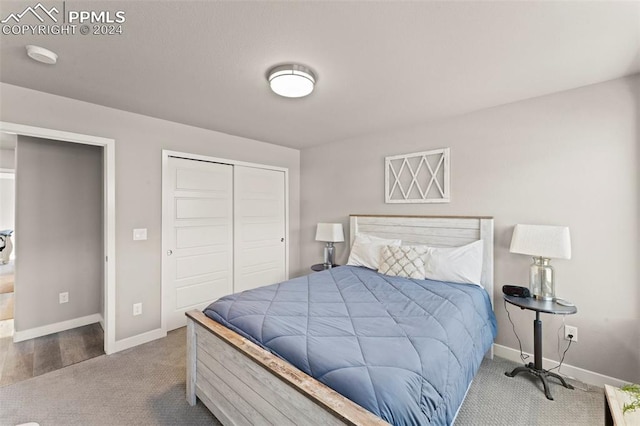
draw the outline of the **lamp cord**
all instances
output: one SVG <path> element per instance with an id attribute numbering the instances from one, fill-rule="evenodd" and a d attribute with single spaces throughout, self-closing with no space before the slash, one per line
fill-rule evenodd
<path id="1" fill-rule="evenodd" d="M 524 354 L 521 341 L 516 331 L 515 326 L 510 316 L 509 310 L 508 309 L 506 300 L 503 300 L 505 309 L 506 310 L 509 321 L 511 323 L 514 334 L 515 335 L 519 345 L 520 355 L 520 357 L 523 363 L 524 363 L 527 358 L 529 358 L 529 354 Z"/>
<path id="2" fill-rule="evenodd" d="M 562 358 L 561 353 L 561 334 L 563 338 L 563 331 L 565 327 L 566 323 L 565 322 L 565 315 L 562 315 L 562 323 L 559 327 L 556 334 L 557 340 L 557 353 L 558 359 Z M 558 373 L 562 374 L 561 373 L 560 368 L 561 370 L 562 361 L 558 366 Z"/>
<path id="3" fill-rule="evenodd" d="M 560 356 L 560 336 L 559 332 L 563 327 L 565 320 L 563 315 L 563 323 L 558 330 L 558 348 L 558 355 L 561 359 L 558 365 L 546 371 L 551 371 L 558 368 L 558 373 L 566 378 L 578 380 L 572 377 L 560 372 L 561 367 L 563 363 L 565 356 L 570 347 L 573 340 L 571 339 L 568 344 L 561 357 Z M 514 334 L 515 335 L 519 345 L 520 357 L 523 363 L 525 363 L 525 360 L 531 356 L 523 352 L 522 347 L 521 341 L 516 331 L 515 326 L 510 316 L 510 313 L 508 309 L 506 299 L 504 305 L 510 323 L 511 323 Z M 598 388 L 593 388 L 588 384 L 585 383 L 586 388 L 582 388 L 575 383 L 573 385 L 575 389 L 580 390 L 586 392 L 598 392 Z"/>
<path id="4" fill-rule="evenodd" d="M 547 371 L 550 371 L 554 369 L 558 369 L 557 373 L 564 377 L 568 379 L 574 380 L 577 382 L 572 383 L 573 387 L 578 390 L 585 392 L 597 392 L 597 388 L 592 388 L 592 386 L 587 383 L 584 383 L 573 377 L 561 372 L 561 368 L 566 354 L 573 341 L 574 340 L 570 340 L 567 346 L 561 356 L 561 341 L 565 324 L 565 317 L 563 314 L 562 319 L 562 323 L 557 331 L 557 353 L 560 360 L 559 364 Z M 586 386 L 584 388 L 578 385 L 578 383 L 582 383 Z"/>
<path id="5" fill-rule="evenodd" d="M 558 369 L 558 373 L 559 372 L 565 358 L 566 354 L 570 347 L 573 341 L 572 337 L 563 353 L 558 365 L 547 370 L 545 371 L 549 372 L 555 369 Z"/>

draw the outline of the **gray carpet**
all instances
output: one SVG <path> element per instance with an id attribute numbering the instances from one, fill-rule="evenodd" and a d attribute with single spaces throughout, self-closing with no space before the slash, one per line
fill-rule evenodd
<path id="1" fill-rule="evenodd" d="M 166 338 L 109 356 L 102 356 L 18 383 L 0 388 L 0 425 L 14 425 L 31 421 L 38 422 L 41 426 L 64 425 L 218 425 L 217 421 L 200 402 L 193 408 L 185 402 L 185 328 L 170 333 Z M 504 371 L 513 369 L 517 364 L 497 358 L 492 361 L 485 360 L 459 413 L 456 425 L 602 425 L 604 420 L 603 390 L 596 388 L 592 391 L 568 390 L 556 384 L 551 385 L 555 401 L 546 400 L 539 384 L 522 374 L 514 378 L 504 377 Z"/>
<path id="2" fill-rule="evenodd" d="M 550 388 L 554 401 L 546 400 L 540 380 L 522 372 L 513 378 L 505 376 L 505 372 L 522 365 L 496 357 L 492 360 L 484 360 L 479 371 L 474 380 L 456 420 L 456 426 L 469 425 L 505 426 L 518 425 L 553 425 L 600 426 L 604 424 L 604 396 L 603 389 L 567 379 L 567 381 L 577 387 L 573 390 L 566 389 L 553 379 L 550 379 Z"/>
<path id="3" fill-rule="evenodd" d="M 166 338 L 108 356 L 104 355 L 46 374 L 11 385 L 0 388 L 0 425 L 13 425 L 29 422 L 37 422 L 42 426 L 71 425 L 196 425 L 219 424 L 201 402 L 194 407 L 188 405 L 185 398 L 185 386 L 186 328 L 170 332 Z"/>

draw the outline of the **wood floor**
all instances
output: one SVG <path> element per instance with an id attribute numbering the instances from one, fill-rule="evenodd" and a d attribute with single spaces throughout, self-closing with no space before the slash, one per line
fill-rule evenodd
<path id="1" fill-rule="evenodd" d="M 12 337 L 0 338 L 0 387 L 14 383 L 55 370 L 104 354 L 103 345 L 103 331 L 99 323 L 89 325 L 13 344 Z"/>

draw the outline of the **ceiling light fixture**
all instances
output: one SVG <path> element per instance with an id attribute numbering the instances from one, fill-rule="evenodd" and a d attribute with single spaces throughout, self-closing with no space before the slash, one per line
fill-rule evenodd
<path id="1" fill-rule="evenodd" d="M 302 65 L 296 64 L 287 64 L 274 67 L 268 73 L 268 80 L 272 91 L 281 96 L 292 98 L 300 98 L 308 95 L 314 90 L 314 86 L 316 81 L 316 77 L 312 70 Z"/>
<path id="2" fill-rule="evenodd" d="M 47 49 L 38 46 L 32 45 L 27 45 L 26 48 L 28 56 L 34 60 L 42 63 L 49 64 L 56 64 L 58 56 L 57 54 Z"/>

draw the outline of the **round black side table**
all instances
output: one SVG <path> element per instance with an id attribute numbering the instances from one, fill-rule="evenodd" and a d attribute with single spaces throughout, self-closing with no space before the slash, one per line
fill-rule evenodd
<path id="1" fill-rule="evenodd" d="M 568 315 L 575 314 L 578 309 L 574 306 L 567 306 L 561 305 L 553 301 L 545 301 L 529 297 L 525 298 L 506 295 L 502 294 L 505 301 L 522 309 L 532 310 L 536 312 L 536 317 L 534 321 L 534 362 L 517 368 L 510 372 L 504 372 L 509 377 L 513 377 L 522 372 L 526 372 L 538 377 L 542 381 L 547 399 L 553 400 L 547 381 L 547 377 L 553 377 L 559 380 L 563 386 L 569 389 L 573 389 L 573 386 L 567 383 L 561 375 L 543 369 L 542 364 L 542 323 L 540 319 L 540 313 L 544 313 L 562 315 Z"/>
<path id="2" fill-rule="evenodd" d="M 322 271 L 328 269 L 332 269 L 328 267 L 325 267 L 325 264 L 315 264 L 311 266 L 311 270 L 312 270 L 316 272 Z M 334 267 L 341 266 L 336 264 L 335 264 L 331 266 Z"/>

